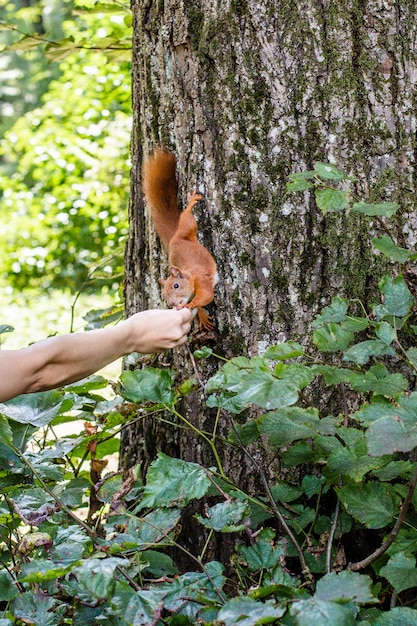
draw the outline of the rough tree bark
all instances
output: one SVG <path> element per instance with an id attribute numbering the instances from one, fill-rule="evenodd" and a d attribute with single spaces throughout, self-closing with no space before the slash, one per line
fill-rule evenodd
<path id="1" fill-rule="evenodd" d="M 294 0 L 133 0 L 134 31 L 133 82 L 132 193 L 130 207 L 130 232 L 126 257 L 126 297 L 127 313 L 162 304 L 157 278 L 166 275 L 166 256 L 157 242 L 141 192 L 141 162 L 157 144 L 173 150 L 177 157 L 182 201 L 195 186 L 204 193 L 204 201 L 196 210 L 201 238 L 217 260 L 220 278 L 212 311 L 219 329 L 212 346 L 227 357 L 260 354 L 266 346 L 289 339 L 307 342 L 312 316 L 336 294 L 372 301 L 379 264 L 371 250 L 368 222 L 359 215 L 335 214 L 321 216 L 310 194 L 286 196 L 285 183 L 289 173 L 311 168 L 316 160 L 329 161 L 356 177 L 355 190 L 360 197 L 399 201 L 402 207 L 397 233 L 411 246 L 415 238 L 412 230 L 417 148 L 416 136 L 417 30 L 414 0 L 305 0 L 299 3 Z M 125 466 L 139 462 L 147 465 L 161 448 L 168 454 L 212 466 L 212 455 L 191 434 L 148 419 L 123 433 L 122 461 Z M 186 415 L 202 429 L 210 430 L 213 415 L 203 409 L 201 392 L 194 393 L 183 408 Z M 248 461 L 238 452 L 226 458 L 225 469 L 237 479 L 258 481 Z M 186 349 L 179 349 L 170 358 L 184 377 L 193 370 Z M 212 374 L 215 362 L 204 364 L 202 376 Z M 278 463 L 269 465 L 271 472 L 280 468 Z"/>

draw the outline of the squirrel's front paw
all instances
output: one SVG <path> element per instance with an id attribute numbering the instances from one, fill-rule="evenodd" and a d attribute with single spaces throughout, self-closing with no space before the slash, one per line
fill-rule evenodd
<path id="1" fill-rule="evenodd" d="M 193 203 L 193 205 L 197 202 L 201 200 L 202 200 L 203 196 L 195 190 L 191 193 L 188 193 L 187 196 L 188 203 Z"/>

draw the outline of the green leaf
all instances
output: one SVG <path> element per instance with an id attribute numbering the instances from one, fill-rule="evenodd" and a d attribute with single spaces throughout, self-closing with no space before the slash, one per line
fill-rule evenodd
<path id="1" fill-rule="evenodd" d="M 368 527 L 374 529 L 383 528 L 392 522 L 397 512 L 397 504 L 398 498 L 383 483 L 364 483 L 360 485 L 356 484 L 352 487 L 346 485 L 336 489 L 339 497 L 346 510 L 358 521 Z"/>
<path id="2" fill-rule="evenodd" d="M 206 404 L 210 407 L 220 406 L 234 413 L 239 413 L 252 404 L 257 405 L 269 410 L 294 404 L 298 399 L 298 387 L 292 380 L 281 380 L 275 377 L 269 369 L 255 367 L 248 371 L 236 369 L 229 374 L 229 370 L 224 369 L 224 373 L 211 378 L 207 386 L 207 390 L 213 390 L 216 384 L 228 392 L 215 397 L 211 396 Z"/>
<path id="3" fill-rule="evenodd" d="M 354 626 L 356 622 L 354 614 L 351 608 L 334 602 L 312 598 L 308 600 L 302 600 L 294 603 L 290 608 L 290 614 L 294 619 L 294 626 L 310 626 L 314 625 L 327 626 Z"/>
<path id="4" fill-rule="evenodd" d="M 410 362 L 414 368 L 417 368 L 417 348 L 411 347 L 413 348 L 409 348 L 406 352 L 406 354 Z"/>
<path id="5" fill-rule="evenodd" d="M 377 622 L 374 622 L 374 626 L 417 626 L 417 610 L 406 607 L 397 607 L 385 613 L 383 613 L 378 617 Z"/>
<path id="6" fill-rule="evenodd" d="M 313 328 L 319 328 L 329 323 L 337 323 L 345 320 L 348 308 L 348 300 L 338 297 L 333 297 L 331 303 L 331 305 L 324 307 L 319 315 L 315 316 L 313 323 Z"/>
<path id="7" fill-rule="evenodd" d="M 72 571 L 80 587 L 93 599 L 101 601 L 111 597 L 115 584 L 115 572 L 117 567 L 128 567 L 129 563 L 127 560 L 110 556 L 109 558 L 101 559 L 90 558 L 89 560 L 85 560 L 81 565 L 75 567 Z"/>
<path id="8" fill-rule="evenodd" d="M 135 546 L 144 549 L 154 545 L 163 543 L 169 534 L 177 525 L 180 519 L 181 512 L 180 509 L 174 508 L 164 509 L 158 508 L 143 517 L 132 520 L 128 526 L 128 532 L 132 535 Z M 122 543 L 129 540 L 122 534 L 118 537 Z M 136 510 L 140 510 L 141 502 Z"/>
<path id="9" fill-rule="evenodd" d="M 264 354 L 264 358 L 272 360 L 284 360 L 298 357 L 303 355 L 304 351 L 301 345 L 294 341 L 288 341 L 283 343 L 272 346 L 267 349 Z"/>
<path id="10" fill-rule="evenodd" d="M 394 261 L 400 263 L 404 263 L 408 260 L 413 256 L 413 252 L 407 249 L 397 246 L 391 238 L 387 234 L 380 237 L 376 237 L 372 238 L 372 243 L 375 248 L 390 258 Z"/>
<path id="11" fill-rule="evenodd" d="M 315 193 L 315 197 L 318 208 L 324 213 L 340 211 L 346 208 L 349 202 L 349 195 L 347 191 L 335 190 L 337 189 L 324 188 L 326 189 L 316 189 Z"/>
<path id="12" fill-rule="evenodd" d="M 200 349 L 195 350 L 193 354 L 196 359 L 208 358 L 213 354 L 213 350 L 206 346 L 204 346 Z"/>
<path id="13" fill-rule="evenodd" d="M 218 620 L 226 626 L 255 626 L 258 624 L 277 623 L 275 622 L 284 615 L 287 609 L 277 607 L 270 601 L 266 601 L 265 603 L 259 602 L 251 598 L 243 596 L 239 596 L 226 602 L 220 610 L 218 614 Z"/>
<path id="14" fill-rule="evenodd" d="M 248 546 L 239 544 L 236 548 L 239 556 L 247 565 L 251 571 L 256 571 L 273 568 L 278 564 L 280 559 L 284 554 L 281 546 L 275 546 L 273 542 L 276 534 L 270 529 L 266 528 L 260 532 L 254 545 Z"/>
<path id="15" fill-rule="evenodd" d="M 395 317 L 403 317 L 409 314 L 412 307 L 415 301 L 413 296 L 409 290 L 402 276 L 399 276 L 394 279 L 388 276 L 384 276 L 379 282 L 379 286 L 383 299 L 383 304 L 376 307 L 377 316 L 382 317 L 387 315 Z"/>
<path id="16" fill-rule="evenodd" d="M 350 361 L 362 366 L 367 363 L 371 357 L 377 357 L 386 355 L 389 356 L 395 356 L 394 350 L 383 341 L 377 339 L 375 340 L 367 340 L 353 345 L 344 352 L 343 359 L 345 361 Z"/>
<path id="17" fill-rule="evenodd" d="M 350 450 L 345 447 L 340 447 L 330 453 L 327 464 L 329 470 L 349 477 L 355 482 L 359 483 L 368 472 L 374 469 L 378 469 L 380 466 L 380 461 L 365 455 L 357 456 Z"/>
<path id="18" fill-rule="evenodd" d="M 0 601 L 9 601 L 13 599 L 19 592 L 19 591 L 10 573 L 3 569 L 0 572 Z M 1 626 L 1 620 L 0 625 Z"/>
<path id="19" fill-rule="evenodd" d="M 316 436 L 319 422 L 318 410 L 314 408 L 287 407 L 262 416 L 257 420 L 260 432 L 267 435 L 271 442 L 275 445 L 279 447 L 286 445 L 300 439 L 305 439 Z"/>
<path id="20" fill-rule="evenodd" d="M 304 191 L 309 189 L 313 186 L 311 182 L 309 182 L 303 174 L 298 173 L 294 173 L 289 176 L 289 180 L 286 184 L 286 189 L 288 193 L 293 192 L 297 192 Z"/>
<path id="21" fill-rule="evenodd" d="M 225 532 L 238 532 L 244 530 L 244 521 L 248 519 L 250 514 L 250 509 L 247 502 L 241 501 L 227 500 L 227 501 L 219 503 L 207 509 L 205 517 L 198 514 L 196 516 L 200 523 L 207 528 L 213 529 L 217 531 Z"/>
<path id="22" fill-rule="evenodd" d="M 317 175 L 324 180 L 331 180 L 337 182 L 347 178 L 345 174 L 338 169 L 333 165 L 328 163 L 322 162 L 315 162 L 314 169 Z"/>
<path id="23" fill-rule="evenodd" d="M 400 416 L 388 416 L 375 420 L 368 428 L 366 434 L 368 445 L 369 454 L 375 456 L 382 456 L 386 454 L 393 454 L 396 452 L 409 452 L 417 446 L 417 425 L 411 428 L 407 428 Z"/>
<path id="24" fill-rule="evenodd" d="M 374 603 L 379 600 L 372 595 L 371 589 L 374 582 L 369 576 L 349 571 L 343 571 L 339 573 L 330 573 L 325 575 L 318 581 L 314 598 L 321 600 L 350 601 L 358 603 Z"/>
<path id="25" fill-rule="evenodd" d="M 57 626 L 61 621 L 62 615 L 66 609 L 65 603 L 58 607 L 58 600 L 48 596 L 39 590 L 38 592 L 27 591 L 18 595 L 13 602 L 13 614 L 16 619 L 21 620 L 27 624 L 32 624 L 36 626 Z"/>
<path id="26" fill-rule="evenodd" d="M 164 607 L 169 611 L 176 613 L 180 613 L 189 617 L 192 624 L 197 624 L 197 615 L 201 608 L 201 600 L 204 598 L 205 603 L 218 603 L 218 595 L 217 591 L 221 590 L 225 582 L 225 578 L 223 575 L 223 567 L 221 563 L 213 561 L 205 565 L 205 573 L 189 572 L 175 578 L 173 582 L 164 583 L 159 586 L 159 592 L 163 594 L 164 600 Z M 197 603 L 192 601 L 197 599 Z"/>
<path id="27" fill-rule="evenodd" d="M 391 326 L 388 322 L 382 321 L 377 324 L 375 330 L 377 337 L 387 345 L 389 345 L 397 338 L 397 334 L 396 329 Z"/>
<path id="28" fill-rule="evenodd" d="M 344 330 L 340 324 L 332 323 L 328 323 L 323 327 L 314 331 L 313 334 L 313 340 L 318 349 L 324 352 L 331 352 L 344 351 L 352 341 L 354 339 L 354 335 L 352 332 Z"/>
<path id="29" fill-rule="evenodd" d="M 128 400 L 137 403 L 148 401 L 169 405 L 173 403 L 175 398 L 175 394 L 172 388 L 173 382 L 171 371 L 154 368 L 147 368 L 142 370 L 126 371 L 122 373 L 121 380 L 123 386 L 121 391 L 121 395 Z"/>
<path id="30" fill-rule="evenodd" d="M 133 595 L 129 593 L 127 603 L 121 603 L 120 610 L 116 613 L 124 617 L 119 621 L 126 625 L 143 626 L 148 626 L 155 623 L 155 616 L 161 613 L 161 596 L 152 589 L 143 589 Z"/>
<path id="31" fill-rule="evenodd" d="M 4 444 L 8 446 L 13 442 L 13 433 L 11 428 L 7 419 L 4 415 L 0 415 L 0 441 Z M 1 411 L 1 406 L 0 409 Z"/>
<path id="32" fill-rule="evenodd" d="M 54 563 L 46 559 L 34 559 L 33 561 L 23 566 L 22 570 L 22 574 L 19 578 L 19 582 L 24 583 L 40 583 L 56 579 L 66 575 L 67 573 L 71 571 L 73 564 L 70 564 L 64 567 Z"/>
<path id="33" fill-rule="evenodd" d="M 50 518 L 57 509 L 57 505 L 47 493 L 42 488 L 33 488 L 32 488 L 14 497 L 13 500 L 14 508 L 21 519 L 29 526 L 37 526 Z"/>
<path id="34" fill-rule="evenodd" d="M 163 453 L 159 453 L 157 458 L 151 465 L 148 470 L 144 492 L 138 510 L 148 507 L 156 506 L 161 507 L 185 507 L 192 499 L 201 498 L 206 494 L 211 484 L 205 469 L 197 464 L 169 457 Z"/>
<path id="35" fill-rule="evenodd" d="M 399 373 L 393 374 L 389 374 L 385 366 L 381 364 L 377 364 L 362 374 L 353 373 L 350 379 L 350 383 L 353 389 L 360 392 L 370 392 L 388 397 L 394 397 L 408 388 L 408 381 Z"/>
<path id="36" fill-rule="evenodd" d="M 30 424 L 37 427 L 41 427 L 50 423 L 56 416 L 64 413 L 70 409 L 73 404 L 73 400 L 64 396 L 58 391 L 51 391 L 47 392 L 35 393 L 21 395 L 14 398 L 6 403 L 0 403 L 0 413 L 17 422 L 24 424 Z"/>
<path id="37" fill-rule="evenodd" d="M 303 191 L 312 187 L 312 183 L 307 182 L 315 177 L 315 171 L 307 171 L 305 172 L 301 172 L 293 173 L 289 175 L 289 181 L 286 185 L 287 192 L 292 192 Z"/>
<path id="38" fill-rule="evenodd" d="M 381 568 L 379 574 L 386 577 L 397 593 L 417 586 L 417 579 L 416 558 L 408 556 L 403 552 L 400 552 L 391 556 L 387 564 Z"/>
<path id="39" fill-rule="evenodd" d="M 395 214 L 399 207 L 399 204 L 394 202 L 374 203 L 367 203 L 360 201 L 352 205 L 351 210 L 365 214 L 369 216 L 382 216 L 388 218 Z"/>
<path id="40" fill-rule="evenodd" d="M 336 367 L 328 365 L 313 365 L 311 368 L 314 374 L 323 376 L 328 386 L 329 385 L 334 385 L 339 384 L 345 382 L 345 383 L 349 382 L 352 374 L 352 371 L 348 369 Z"/>

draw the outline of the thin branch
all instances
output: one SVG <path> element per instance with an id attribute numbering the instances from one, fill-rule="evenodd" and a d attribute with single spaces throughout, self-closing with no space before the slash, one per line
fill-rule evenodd
<path id="1" fill-rule="evenodd" d="M 80 525 L 91 538 L 95 539 L 97 535 L 95 531 L 91 528 L 82 520 L 76 516 L 70 508 L 61 501 L 45 482 L 39 473 L 21 451 L 21 450 L 12 444 L 10 442 L 9 444 L 13 451 L 22 461 L 28 468 L 39 482 L 44 490 L 56 503 L 59 509 L 60 510 L 65 512 L 76 524 Z"/>
<path id="2" fill-rule="evenodd" d="M 234 433 L 238 440 L 242 450 L 250 460 L 258 472 L 266 493 L 274 515 L 290 539 L 297 553 L 301 566 L 303 574 L 310 584 L 313 579 L 309 568 L 307 564 L 302 550 L 294 534 L 281 513 L 276 503 L 264 471 L 256 460 L 243 443 L 229 414 L 225 410 L 223 412 L 229 420 L 233 429 Z"/>
<path id="3" fill-rule="evenodd" d="M 327 544 L 326 551 L 326 572 L 330 574 L 332 570 L 331 565 L 331 556 L 334 538 L 336 530 L 337 525 L 339 520 L 340 508 L 340 501 L 341 500 L 337 499 L 335 510 L 334 518 L 331 527 Z"/>
<path id="4" fill-rule="evenodd" d="M 383 554 L 387 551 L 396 538 L 405 520 L 417 483 L 417 463 L 414 472 L 409 484 L 408 490 L 402 506 L 400 512 L 399 516 L 393 528 L 386 541 L 382 545 L 366 558 L 360 561 L 348 564 L 348 570 L 354 571 L 358 571 L 366 567 L 371 564 Z"/>

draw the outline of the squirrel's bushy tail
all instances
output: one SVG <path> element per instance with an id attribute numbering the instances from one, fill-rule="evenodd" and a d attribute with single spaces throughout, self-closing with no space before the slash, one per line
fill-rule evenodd
<path id="1" fill-rule="evenodd" d="M 171 153 L 158 148 L 149 159 L 144 162 L 143 169 L 143 189 L 145 197 L 150 207 L 155 228 L 165 248 L 168 249 L 168 244 L 175 233 L 177 229 L 179 219 L 181 212 L 178 206 L 178 184 L 176 176 L 176 163 L 175 156 Z"/>

